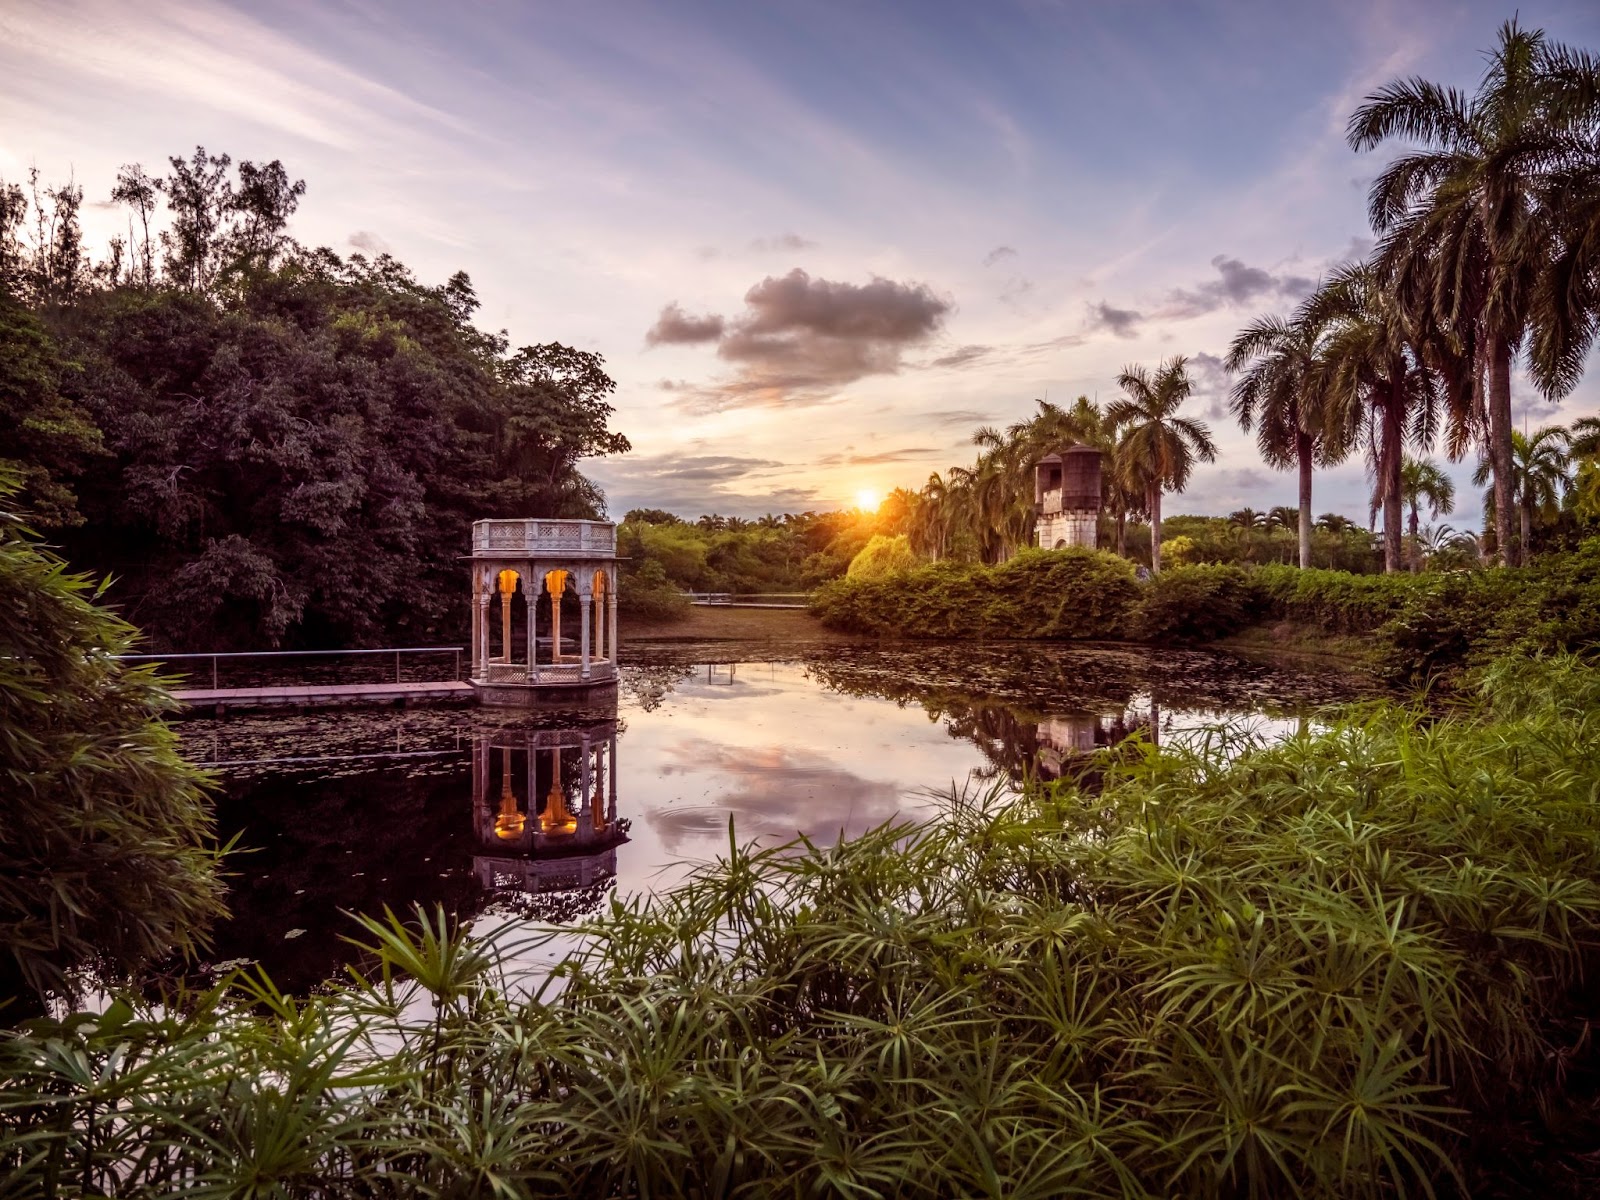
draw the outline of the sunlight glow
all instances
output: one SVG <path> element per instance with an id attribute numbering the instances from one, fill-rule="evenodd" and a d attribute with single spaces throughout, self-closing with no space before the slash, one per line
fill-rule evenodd
<path id="1" fill-rule="evenodd" d="M 881 504 L 882 500 L 881 493 L 871 488 L 863 488 L 857 491 L 855 499 L 857 507 L 864 512 L 875 512 Z"/>

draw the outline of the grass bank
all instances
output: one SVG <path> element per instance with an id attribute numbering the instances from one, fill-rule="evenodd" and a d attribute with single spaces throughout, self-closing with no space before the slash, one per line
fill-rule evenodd
<path id="1" fill-rule="evenodd" d="M 767 640 L 784 642 L 857 641 L 862 635 L 827 627 L 806 610 L 765 608 L 734 608 L 726 606 L 687 606 L 682 615 L 659 618 L 623 614 L 619 620 L 619 635 L 624 647 L 633 642 L 659 641 Z"/>
<path id="2" fill-rule="evenodd" d="M 496 976 L 497 946 L 451 934 L 435 923 L 364 922 L 371 972 L 321 996 L 289 1000 L 258 979 L 156 1009 L 135 1001 L 14 1032 L 0 1040 L 0 1174 L 6 1194 L 442 1195 L 1262 1196 L 1349 1197 L 1431 1194 L 1590 1195 L 1588 1153 L 1600 1135 L 1600 1056 L 1588 1031 L 1600 1014 L 1600 726 L 1600 671 L 1575 661 L 1505 660 L 1479 698 L 1440 719 L 1386 703 L 1283 745 L 1106 756 L 1098 790 L 1069 785 L 954 804 L 947 817 L 917 828 L 884 828 L 841 846 L 730 851 L 672 894 L 615 903 L 541 994 L 518 1000 Z"/>

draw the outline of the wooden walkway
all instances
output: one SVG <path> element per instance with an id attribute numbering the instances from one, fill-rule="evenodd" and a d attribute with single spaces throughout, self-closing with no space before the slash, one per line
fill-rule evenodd
<path id="1" fill-rule="evenodd" d="M 416 682 L 174 690 L 172 696 L 188 709 L 218 711 L 278 707 L 332 707 L 350 705 L 404 705 L 414 702 L 471 701 L 474 693 L 470 684 L 458 681 Z"/>

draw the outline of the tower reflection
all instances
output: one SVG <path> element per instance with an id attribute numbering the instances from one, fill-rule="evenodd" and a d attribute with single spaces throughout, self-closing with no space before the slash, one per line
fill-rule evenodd
<path id="1" fill-rule="evenodd" d="M 1159 707 L 1152 701 L 1148 715 L 1138 713 L 1135 709 L 1125 708 L 1109 713 L 1080 712 L 1049 715 L 1035 726 L 1034 768 L 1040 777 L 1048 779 L 1061 778 L 1097 750 L 1117 745 L 1135 733 L 1143 733 L 1152 744 L 1159 744 Z"/>
<path id="2" fill-rule="evenodd" d="M 490 891 L 539 895 L 586 890 L 601 892 L 617 874 L 617 848 L 627 840 L 628 822 L 617 815 L 617 727 L 614 719 L 561 728 L 503 728 L 473 735 L 473 826 L 478 849 L 472 861 L 478 885 Z"/>

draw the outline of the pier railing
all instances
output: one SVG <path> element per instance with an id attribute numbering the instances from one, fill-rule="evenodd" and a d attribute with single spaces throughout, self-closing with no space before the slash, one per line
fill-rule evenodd
<path id="1" fill-rule="evenodd" d="M 772 593 L 690 592 L 685 594 L 693 605 L 710 606 L 803 609 L 809 607 L 810 593 Z"/>
<path id="2" fill-rule="evenodd" d="M 275 686 L 434 682 L 465 680 L 467 649 L 459 646 L 434 646 L 349 650 L 228 652 L 207 653 L 135 654 L 118 656 L 119 662 L 159 664 L 184 687 L 198 689 L 246 688 Z"/>

